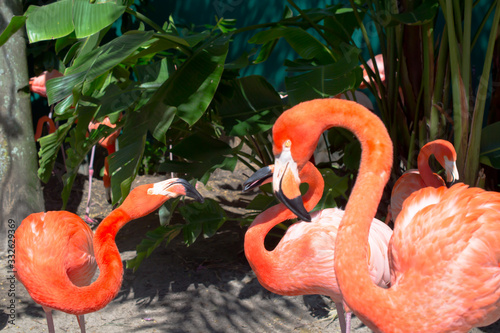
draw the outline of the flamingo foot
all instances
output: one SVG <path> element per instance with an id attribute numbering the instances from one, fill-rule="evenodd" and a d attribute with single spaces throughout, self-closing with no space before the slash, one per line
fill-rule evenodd
<path id="1" fill-rule="evenodd" d="M 84 220 L 89 226 L 93 226 L 98 224 L 98 220 L 91 218 L 87 213 L 84 218 Z"/>

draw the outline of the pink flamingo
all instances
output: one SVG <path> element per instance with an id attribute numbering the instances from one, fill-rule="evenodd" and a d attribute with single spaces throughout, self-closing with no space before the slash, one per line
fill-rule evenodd
<path id="1" fill-rule="evenodd" d="M 337 284 L 332 263 L 335 255 L 334 246 L 337 230 L 344 212 L 336 208 L 314 212 L 311 216 L 309 222 L 300 221 L 291 226 L 274 250 L 268 251 L 264 246 L 264 240 L 269 231 L 278 224 L 296 216 L 281 203 L 266 210 L 256 217 L 246 233 L 244 246 L 247 259 L 262 286 L 272 292 L 285 296 L 315 294 L 327 295 L 334 301 L 337 311 L 342 332 L 350 332 L 351 311 L 347 312 L 345 317 L 342 302 L 342 296 Z M 387 287 L 390 280 L 390 274 L 387 253 L 387 246 L 393 231 L 381 221 L 374 219 L 370 233 L 370 256 L 369 263 L 371 277 L 374 283 L 382 287 Z M 309 211 L 317 204 L 323 194 L 324 182 L 319 170 L 309 161 L 300 172 L 301 181 L 309 184 L 309 189 L 304 198 L 304 205 Z M 273 173 L 274 166 L 269 166 L 258 171 L 244 183 L 244 188 L 248 190 L 269 181 Z M 294 180 L 283 178 L 283 182 Z M 290 186 L 283 183 L 284 187 Z"/>
<path id="2" fill-rule="evenodd" d="M 103 180 L 105 191 L 106 196 L 106 200 L 111 204 L 111 177 L 109 171 L 108 156 L 116 152 L 116 140 L 120 133 L 119 129 L 108 136 L 104 138 L 99 141 L 99 145 L 106 149 L 108 154 L 104 161 L 104 171 Z M 95 223 L 96 221 L 90 218 L 89 214 L 90 212 L 90 207 L 92 184 L 93 172 L 94 174 L 93 164 L 95 153 L 95 146 L 93 146 L 89 163 L 89 186 L 86 211 L 85 220 L 90 223 Z M 116 128 L 116 124 L 112 124 L 108 117 L 105 117 L 102 122 L 93 121 L 88 125 L 89 132 L 96 129 L 101 125 L 104 125 L 112 128 Z"/>
<path id="3" fill-rule="evenodd" d="M 123 271 L 120 255 L 115 243 L 115 236 L 124 225 L 133 220 L 147 215 L 157 209 L 167 201 L 180 195 L 190 196 L 202 202 L 202 196 L 184 179 L 171 179 L 157 183 L 139 186 L 132 190 L 121 206 L 110 213 L 97 228 L 94 236 L 89 227 L 75 214 L 64 211 L 54 211 L 31 214 L 21 224 L 15 233 L 15 276 L 24 285 L 35 302 L 42 306 L 46 314 L 49 333 L 55 333 L 51 310 L 57 310 L 76 315 L 82 333 L 85 333 L 84 314 L 96 311 L 105 307 L 117 294 L 121 286 Z M 98 265 L 100 273 L 96 281 L 91 284 L 90 283 Z"/>
<path id="4" fill-rule="evenodd" d="M 391 193 L 391 202 L 386 221 L 395 221 L 401 210 L 403 203 L 412 193 L 429 186 L 437 188 L 446 185 L 445 181 L 438 175 L 432 172 L 429 165 L 429 159 L 432 154 L 445 170 L 447 182 L 452 182 L 458 180 L 459 176 L 456 164 L 457 155 L 453 146 L 450 142 L 443 140 L 435 140 L 424 145 L 420 151 L 418 157 L 418 170 L 411 169 L 406 171 L 396 182 Z"/>
<path id="5" fill-rule="evenodd" d="M 396 224 L 389 246 L 389 254 L 391 270 L 391 287 L 386 289 L 378 287 L 372 281 L 368 264 L 370 253 L 368 243 L 370 228 L 390 173 L 392 162 L 392 144 L 386 129 L 379 118 L 357 103 L 333 99 L 304 102 L 283 113 L 273 126 L 273 133 L 283 133 L 273 144 L 275 156 L 287 163 L 281 169 L 282 176 L 275 169 L 274 176 L 277 180 L 297 175 L 308 161 L 321 134 L 327 127 L 340 126 L 352 131 L 361 142 L 362 150 L 360 170 L 336 237 L 334 266 L 338 283 L 345 303 L 369 328 L 376 332 L 468 332 L 471 328 L 489 325 L 500 318 L 500 200 L 500 194 L 457 183 L 448 189 L 427 187 L 412 194 L 404 203 Z M 285 203 L 297 210 L 298 200 L 293 194 L 297 193 L 298 186 L 284 187 Z"/>

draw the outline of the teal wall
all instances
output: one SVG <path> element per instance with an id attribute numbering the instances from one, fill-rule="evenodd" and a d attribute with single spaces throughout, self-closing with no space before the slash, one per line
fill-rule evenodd
<path id="1" fill-rule="evenodd" d="M 201 31 L 204 24 L 215 24 L 215 17 L 236 18 L 238 28 L 268 22 L 279 21 L 285 7 L 289 3 L 285 0 L 264 1 L 252 0 L 187 0 L 183 1 L 165 0 L 149 0 L 149 9 L 140 8 L 144 13 L 158 23 L 163 23 L 171 15 L 178 26 L 195 24 Z M 271 58 L 263 64 L 258 64 L 246 69 L 242 72 L 243 76 L 254 74 L 263 75 L 278 89 L 284 90 L 284 78 L 286 74 L 283 64 L 285 59 L 292 59 L 297 56 L 294 51 L 289 48 L 286 42 L 280 41 L 277 46 Z M 481 73 L 489 35 L 483 34 L 472 52 L 473 72 L 473 85 L 477 86 Z M 230 48 L 229 61 L 237 58 L 244 50 L 249 51 L 255 46 L 246 42 L 256 31 L 238 34 Z M 349 0 L 317 0 L 313 1 L 298 0 L 294 2 L 301 8 L 313 8 L 342 3 L 349 7 Z M 473 35 L 486 12 L 492 0 L 480 0 L 473 10 Z M 355 43 L 363 50 L 363 54 L 366 60 L 369 56 L 359 29 L 354 35 Z M 377 35 L 373 32 L 371 36 L 371 42 L 375 52 L 379 52 Z M 484 30 L 490 31 L 492 14 Z M 370 18 L 365 18 L 365 23 L 369 26 Z M 441 17 L 438 22 L 445 22 Z"/>
<path id="2" fill-rule="evenodd" d="M 286 5 L 288 5 L 287 1 L 281 0 L 277 1 L 237 0 L 222 0 L 218 1 L 198 0 L 174 1 L 150 0 L 151 11 L 145 12 L 148 17 L 153 18 L 155 22 L 164 22 L 171 14 L 177 26 L 194 24 L 202 30 L 204 24 L 215 24 L 215 17 L 233 18 L 237 19 L 237 28 L 269 22 L 279 21 Z M 246 69 L 242 72 L 243 76 L 256 74 L 265 76 L 275 88 L 284 90 L 285 67 L 283 65 L 285 59 L 293 59 L 296 55 L 286 42 L 280 40 L 271 58 L 265 62 Z M 238 34 L 230 48 L 229 60 L 235 59 L 244 51 L 249 51 L 256 46 L 246 42 L 256 31 L 251 32 Z M 315 0 L 317 1 L 298 0 L 294 1 L 300 8 L 309 8 L 322 7 L 333 4 L 334 1 Z"/>

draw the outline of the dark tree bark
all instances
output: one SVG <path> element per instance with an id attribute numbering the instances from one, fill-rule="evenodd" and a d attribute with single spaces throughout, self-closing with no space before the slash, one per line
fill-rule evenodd
<path id="1" fill-rule="evenodd" d="M 6 252 L 9 242 L 9 234 L 27 215 L 44 210 L 43 196 L 39 180 L 37 176 L 37 157 L 33 131 L 28 83 L 28 74 L 26 54 L 26 39 L 24 29 L 20 29 L 9 41 L 0 48 L 0 204 L 0 255 Z M 22 15 L 22 0 L 10 0 L 8 1 L 0 1 L 0 31 L 4 30 L 14 15 Z"/>

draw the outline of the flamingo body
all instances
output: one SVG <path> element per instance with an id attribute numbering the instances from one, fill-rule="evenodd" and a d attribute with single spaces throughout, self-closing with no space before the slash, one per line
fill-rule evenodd
<path id="1" fill-rule="evenodd" d="M 247 251 L 247 257 L 261 284 L 268 290 L 278 294 L 287 296 L 313 294 L 327 295 L 336 303 L 342 303 L 342 297 L 336 279 L 332 264 L 335 252 L 333 245 L 335 241 L 338 228 L 343 215 L 345 211 L 335 208 L 315 212 L 311 214 L 312 222 L 299 221 L 291 226 L 272 252 L 274 259 L 272 263 L 265 263 L 266 268 L 269 264 L 273 268 L 263 270 L 261 264 L 253 262 L 253 254 Z M 390 282 L 390 276 L 387 247 L 393 231 L 381 221 L 374 219 L 370 233 L 370 258 L 369 265 L 373 282 L 382 287 L 387 287 Z"/>
<path id="2" fill-rule="evenodd" d="M 500 318 L 500 224 L 495 222 L 500 215 L 500 194 L 466 186 L 462 184 L 456 184 L 449 189 L 445 187 L 435 188 L 429 187 L 416 192 L 406 200 L 395 228 L 390 248 L 392 279 L 391 294 L 397 295 L 400 302 L 407 297 L 412 299 L 418 295 L 418 305 L 407 319 L 398 318 L 399 322 L 387 323 L 378 330 L 385 332 L 402 332 L 402 325 L 412 325 L 422 331 L 435 332 L 468 332 L 471 328 L 489 325 Z M 410 302 L 405 300 L 407 308 Z"/>
<path id="3" fill-rule="evenodd" d="M 73 285 L 80 286 L 89 285 L 97 267 L 92 241 L 93 234 L 90 228 L 75 214 L 64 211 L 53 211 L 45 213 L 38 213 L 32 214 L 26 218 L 16 231 L 17 235 L 23 236 L 16 238 L 16 271 L 22 271 L 22 275 L 16 274 L 17 278 L 25 285 L 31 286 L 30 294 L 36 302 L 48 307 L 52 307 L 51 302 L 44 297 L 48 282 L 45 278 L 55 281 L 69 279 Z M 63 246 L 54 246 L 54 244 L 66 244 Z M 60 268 L 54 271 L 54 267 Z"/>
<path id="4" fill-rule="evenodd" d="M 202 197 L 189 183 L 181 179 L 171 179 L 159 183 L 140 186 L 132 190 L 122 205 L 113 211 L 101 222 L 94 235 L 86 223 L 75 214 L 63 211 L 32 214 L 24 219 L 15 233 L 15 248 L 16 258 L 14 270 L 17 279 L 23 284 L 34 301 L 42 306 L 46 312 L 49 332 L 54 333 L 51 310 L 58 310 L 78 316 L 81 332 L 86 332 L 83 315 L 103 308 L 117 295 L 122 282 L 123 268 L 121 258 L 115 243 L 115 237 L 120 228 L 132 220 L 147 215 L 158 208 L 169 199 L 181 195 L 189 195 L 202 202 Z M 98 265 L 101 273 L 94 282 L 90 283 Z"/>
<path id="5" fill-rule="evenodd" d="M 296 216 L 281 203 L 266 210 L 257 216 L 249 228 L 245 236 L 245 253 L 248 261 L 262 286 L 272 292 L 287 296 L 317 294 L 329 296 L 336 305 L 342 331 L 344 332 L 349 329 L 350 314 L 348 313 L 346 325 L 342 303 L 342 296 L 336 280 L 333 264 L 335 253 L 334 244 L 340 222 L 344 214 L 343 210 L 335 208 L 318 211 L 311 214 L 311 222 L 300 221 L 291 225 L 276 247 L 271 252 L 264 248 L 264 238 L 273 226 Z M 372 281 L 381 287 L 386 288 L 390 282 L 390 273 L 387 252 L 389 241 L 392 235 L 392 230 L 381 221 L 374 219 L 370 233 L 370 255 L 369 264 Z M 304 198 L 304 205 L 310 209 L 316 205 L 323 193 L 324 183 L 321 175 L 315 166 L 308 161 L 300 174 L 302 181 L 309 183 L 309 189 Z M 250 187 L 254 187 L 254 175 L 247 182 L 251 183 Z M 262 173 L 262 169 L 255 174 Z"/>

